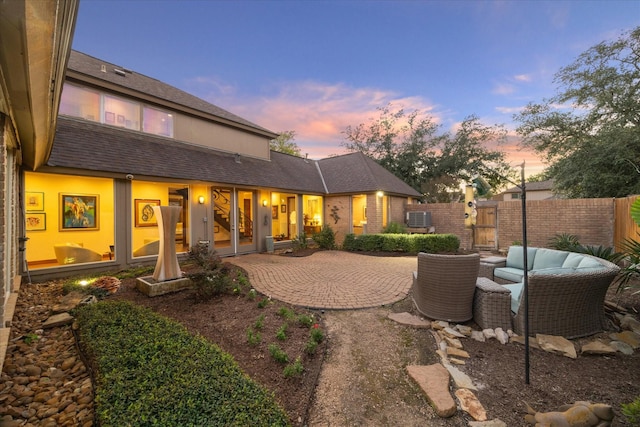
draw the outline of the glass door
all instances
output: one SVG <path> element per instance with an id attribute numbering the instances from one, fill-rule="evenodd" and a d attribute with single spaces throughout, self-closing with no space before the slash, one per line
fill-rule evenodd
<path id="1" fill-rule="evenodd" d="M 239 253 L 251 252 L 256 250 L 254 213 L 255 209 L 255 192 L 251 190 L 237 190 L 230 188 L 212 188 L 213 210 L 213 233 L 214 249 L 221 255 L 233 255 Z"/>

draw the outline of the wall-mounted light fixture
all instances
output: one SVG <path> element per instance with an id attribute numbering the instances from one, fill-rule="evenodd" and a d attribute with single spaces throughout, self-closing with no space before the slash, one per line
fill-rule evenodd
<path id="1" fill-rule="evenodd" d="M 198 197 L 198 203 L 200 204 L 204 204 L 205 202 L 205 197 L 201 195 L 201 196 Z"/>
<path id="2" fill-rule="evenodd" d="M 384 195 L 383 191 L 379 191 L 376 193 L 377 197 L 383 197 Z"/>
<path id="3" fill-rule="evenodd" d="M 263 199 L 262 204 L 265 208 L 266 207 L 268 206 L 268 201 L 265 199 Z"/>

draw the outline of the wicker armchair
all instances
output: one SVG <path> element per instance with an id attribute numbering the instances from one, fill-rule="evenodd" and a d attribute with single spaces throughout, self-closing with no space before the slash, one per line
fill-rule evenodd
<path id="1" fill-rule="evenodd" d="M 464 255 L 445 255 L 418 253 L 418 271 L 414 274 L 412 290 L 412 297 L 418 311 L 422 314 L 432 319 L 443 320 L 454 322 L 464 322 L 470 320 L 473 316 L 472 308 L 476 282 L 478 275 L 480 258 L 478 254 Z"/>
<path id="2" fill-rule="evenodd" d="M 607 291 L 611 283 L 618 273 L 619 269 L 615 264 L 602 260 L 605 267 L 595 271 L 565 274 L 553 274 L 545 275 L 532 272 L 528 279 L 529 333 L 531 337 L 537 334 L 559 335 L 569 339 L 591 335 L 607 329 L 604 307 L 604 302 Z M 525 314 L 523 303 L 523 294 L 519 298 L 520 305 L 513 319 L 515 333 L 524 334 Z"/>

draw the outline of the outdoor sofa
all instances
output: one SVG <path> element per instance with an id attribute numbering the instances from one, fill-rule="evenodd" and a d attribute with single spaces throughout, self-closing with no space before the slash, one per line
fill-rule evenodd
<path id="1" fill-rule="evenodd" d="M 537 334 L 559 335 L 568 338 L 575 338 L 595 334 L 607 328 L 604 310 L 604 301 L 608 288 L 619 271 L 619 267 L 609 261 L 588 255 L 550 249 L 532 247 L 527 250 L 529 329 L 530 336 Z M 525 310 L 523 306 L 524 266 L 523 248 L 519 246 L 511 246 L 505 259 L 501 262 L 481 263 L 480 274 L 494 284 L 488 283 L 487 292 L 477 288 L 475 301 L 474 314 L 477 323 L 488 323 L 483 316 L 488 316 L 488 309 L 482 306 L 483 302 L 487 304 L 501 298 L 504 302 L 505 292 L 495 287 L 496 283 L 500 283 L 504 289 L 509 290 L 509 307 L 513 323 L 513 330 L 519 334 L 524 334 L 525 324 Z M 496 298 L 486 298 L 491 294 Z M 505 317 L 503 312 L 500 316 Z"/>

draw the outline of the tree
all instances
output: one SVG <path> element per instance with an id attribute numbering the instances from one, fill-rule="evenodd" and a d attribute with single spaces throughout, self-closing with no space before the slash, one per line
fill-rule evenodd
<path id="1" fill-rule="evenodd" d="M 295 139 L 295 131 L 282 131 L 276 139 L 270 141 L 270 148 L 271 150 L 300 157 L 301 155 L 301 150 L 295 142 L 292 141 Z"/>
<path id="2" fill-rule="evenodd" d="M 554 81 L 559 87 L 558 94 L 538 104 L 531 103 L 514 119 L 520 123 L 518 131 L 523 137 L 523 144 L 543 154 L 550 166 L 546 172 L 549 178 L 553 178 L 555 190 L 569 197 L 620 197 L 640 193 L 640 96 L 640 27 L 623 34 L 614 42 L 602 42 L 585 51 L 571 64 L 561 69 L 556 75 Z"/>
<path id="3" fill-rule="evenodd" d="M 504 152 L 489 150 L 486 143 L 503 141 L 505 134 L 504 128 L 497 126 L 484 126 L 476 116 L 470 116 L 463 121 L 454 135 L 438 133 L 440 127 L 431 116 L 421 114 L 418 110 L 407 113 L 402 109 L 394 111 L 391 104 L 379 109 L 381 117 L 372 120 L 367 124 L 360 124 L 356 127 L 348 126 L 344 132 L 345 140 L 342 144 L 348 151 L 360 151 L 372 158 L 423 195 L 424 201 L 443 202 L 460 200 L 462 193 L 460 187 L 462 183 L 469 182 L 476 175 L 483 175 L 494 187 L 505 183 L 504 176 L 508 175 L 510 167 L 506 162 Z"/>

